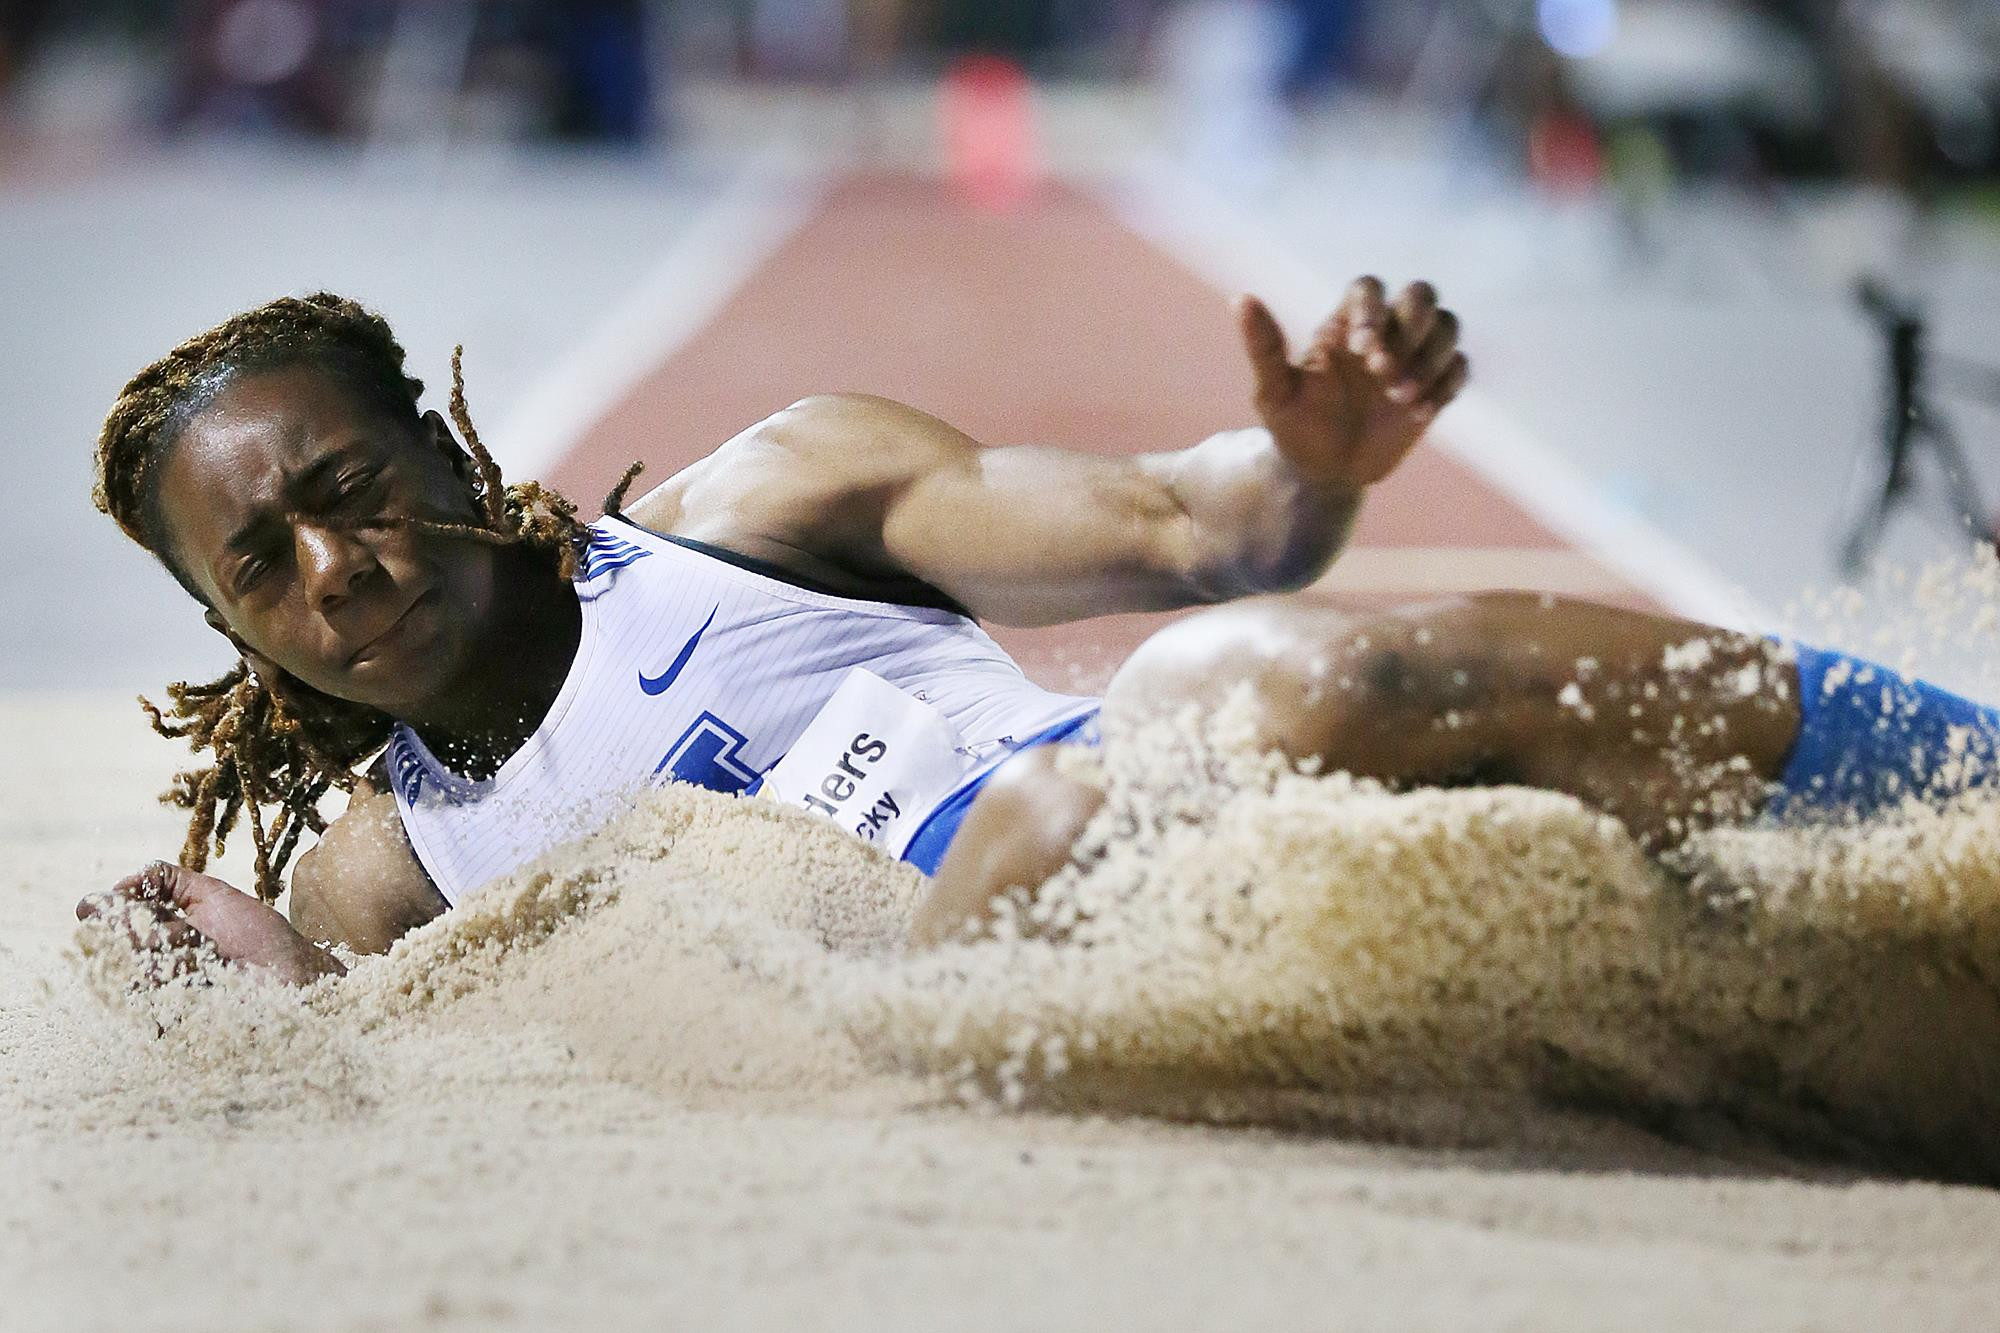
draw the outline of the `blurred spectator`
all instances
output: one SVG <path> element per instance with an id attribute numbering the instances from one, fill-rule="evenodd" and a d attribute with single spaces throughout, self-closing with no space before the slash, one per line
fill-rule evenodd
<path id="1" fill-rule="evenodd" d="M 852 45 L 858 41 L 890 43 L 880 55 L 892 50 L 904 27 L 906 3 L 850 4 L 850 0 L 738 0 L 738 67 L 744 73 L 762 77 L 832 79 L 846 75 L 875 52 L 865 48 L 857 54 Z"/>
<path id="2" fill-rule="evenodd" d="M 202 129 L 260 130 L 321 135 L 360 133 L 376 118 L 363 103 L 372 87 L 379 102 L 384 78 L 399 110 L 414 110 L 423 134 L 445 134 L 454 123 L 503 134 L 536 134 L 621 143 L 642 141 L 654 126 L 647 0 L 183 0 L 177 34 L 180 73 L 168 123 Z M 454 117 L 452 107 L 476 91 L 486 110 Z"/>
<path id="3" fill-rule="evenodd" d="M 902 30 L 912 48 L 946 55 L 987 54 L 1004 56 L 1039 71 L 1130 76 L 1144 44 L 1144 33 L 1158 13 L 1169 5 L 1159 0 L 851 0 L 859 16 L 888 7 L 900 12 Z"/>
<path id="4" fill-rule="evenodd" d="M 1283 92 L 1294 101 L 1312 99 L 1359 74 L 1363 38 L 1369 16 L 1363 0 L 1289 0 L 1294 19 L 1294 47 L 1283 77 Z"/>
<path id="5" fill-rule="evenodd" d="M 179 18 L 181 63 L 179 80 L 168 115 L 170 125 L 210 130 L 240 130 L 330 134 L 345 127 L 347 90 L 336 66 L 333 25 L 336 0 L 183 0 Z"/>
<path id="6" fill-rule="evenodd" d="M 1912 192 L 1919 187 L 1921 172 L 1918 117 L 1910 99 L 1896 85 L 1871 48 L 1861 11 L 1867 6 L 1855 3 L 1829 4 L 1814 0 L 1755 0 L 1766 15 L 1801 38 L 1812 53 L 1822 86 L 1833 147 L 1843 175 Z"/>
<path id="7" fill-rule="evenodd" d="M 1297 49 L 1296 11 L 1276 0 L 1191 0 L 1170 12 L 1159 33 L 1158 61 L 1174 112 L 1176 140 L 1187 165 L 1205 178 L 1233 187 L 1254 187 L 1265 183 L 1290 134 L 1290 119 L 1280 97 L 1288 61 Z"/>
<path id="8" fill-rule="evenodd" d="M 1049 48 L 1054 30 L 1054 0 L 986 0 L 982 3 L 943 3 L 938 5 L 934 38 L 941 49 L 951 52 L 973 52 L 1006 55 L 1025 60 L 1041 55 Z"/>
<path id="9" fill-rule="evenodd" d="M 7 100 L 22 69 L 26 67 L 36 41 L 52 9 L 52 0 L 0 0 L 0 119 L 5 117 Z"/>
<path id="10" fill-rule="evenodd" d="M 545 5 L 544 22 L 557 68 L 556 89 L 551 128 L 562 137 L 630 144 L 644 140 L 652 129 L 652 82 L 646 38 L 646 7 L 641 0 L 553 0 Z"/>

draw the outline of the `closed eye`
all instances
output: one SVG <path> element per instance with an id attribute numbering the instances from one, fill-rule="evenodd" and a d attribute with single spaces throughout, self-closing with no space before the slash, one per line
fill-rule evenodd
<path id="1" fill-rule="evenodd" d="M 235 594 L 240 597 L 253 590 L 269 572 L 272 562 L 266 556 L 254 555 L 243 560 L 237 567 L 234 582 Z"/>
<path id="2" fill-rule="evenodd" d="M 352 507 L 372 493 L 381 473 L 376 469 L 362 469 L 342 476 L 331 502 L 335 508 Z"/>

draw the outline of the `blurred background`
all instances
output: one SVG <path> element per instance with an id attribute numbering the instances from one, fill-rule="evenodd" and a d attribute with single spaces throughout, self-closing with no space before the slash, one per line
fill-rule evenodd
<path id="1" fill-rule="evenodd" d="M 2000 14 L 1977 0 L 1156 0 L 258 0 L 6 0 L 0 7 L 0 94 L 11 157 L 52 138 L 227 135 L 358 143 L 449 137 L 490 142 L 663 146 L 702 128 L 701 95 L 716 83 L 862 88 L 930 80 L 970 55 L 1001 58 L 1039 82 L 1163 94 L 1191 151 L 1283 156 L 1324 113 L 1356 94 L 1452 121 L 1472 151 L 1551 188 L 1614 187 L 1631 196 L 1687 179 L 1766 189 L 1799 180 L 1863 180 L 1928 197 L 1990 176 L 2000 156 L 1994 121 L 1993 45 Z"/>
<path id="2" fill-rule="evenodd" d="M 270 295 L 332 285 L 384 309 L 435 387 L 454 342 L 466 343 L 475 403 L 504 466 L 552 468 L 629 384 L 699 330 L 835 183 L 861 173 L 934 183 L 936 210 L 1033 226 L 1052 201 L 1082 193 L 1221 290 L 1256 287 L 1303 333 L 1355 272 L 1433 279 L 1464 317 L 1479 391 L 1453 441 L 1513 490 L 1588 498 L 1600 540 L 1651 532 L 1625 562 L 1685 566 L 1688 610 L 1801 620 L 1841 580 L 1967 552 L 1990 535 L 2000 496 L 2000 119 L 2000 5 L 1981 0 L 526 0 L 0 0 L 0 421 L 12 490 L 0 614 L 40 629 L 0 651 L 0 686 L 137 685 L 211 665 L 221 652 L 167 580 L 87 507 L 90 443 L 123 379 L 184 336 Z M 1893 619 L 1898 592 L 1885 584 L 1867 613 L 1841 602 L 1860 634 Z M 1125 311 L 1132 321 L 1225 319 L 1216 311 Z M 798 382 L 795 394 L 870 385 Z"/>
<path id="3" fill-rule="evenodd" d="M 1454 121 L 1461 145 L 1550 188 L 1612 187 L 1633 196 L 1687 179 L 1766 189 L 1797 180 L 1863 180 L 1928 197 L 1990 176 L 2000 156 L 1994 121 L 1993 45 L 2000 15 L 1978 0 L 1249 0 L 311 0 L 5 0 L 0 6 L 0 99 L 11 157 L 50 139 L 231 135 L 357 143 L 443 138 L 657 147 L 702 129 L 702 95 L 719 83 L 861 88 L 929 81 L 970 54 L 1001 58 L 1040 82 L 1163 95 L 1189 150 L 1262 159 L 1284 155 L 1328 110 L 1355 95 Z"/>

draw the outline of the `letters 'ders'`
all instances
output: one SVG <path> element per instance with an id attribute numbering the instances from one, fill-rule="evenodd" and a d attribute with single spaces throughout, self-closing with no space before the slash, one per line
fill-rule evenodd
<path id="1" fill-rule="evenodd" d="M 954 727 L 941 712 L 862 667 L 853 669 L 782 759 L 764 774 L 759 794 L 820 813 L 893 855 L 900 855 L 929 809 L 956 786 L 971 764 Z"/>

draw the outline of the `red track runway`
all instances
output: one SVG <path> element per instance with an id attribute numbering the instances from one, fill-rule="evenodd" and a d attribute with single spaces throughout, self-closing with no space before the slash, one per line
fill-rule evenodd
<path id="1" fill-rule="evenodd" d="M 1252 421 L 1249 376 L 1224 293 L 1216 291 L 1080 193 L 1056 188 L 1022 210 L 1000 215 L 971 209 L 929 181 L 865 178 L 844 183 L 703 329 L 608 410 L 552 471 L 555 484 L 577 497 L 599 496 L 632 459 L 645 459 L 653 481 L 700 458 L 749 424 L 811 392 L 848 390 L 882 394 L 930 411 L 989 443 L 1037 442 L 1119 454 L 1176 447 Z M 1644 592 L 1559 538 L 1474 472 L 1435 449 L 1421 449 L 1369 501 L 1350 551 L 1313 593 L 1347 605 L 1376 605 L 1476 586 L 1548 586 L 1630 604 L 1650 604 Z M 1031 671 L 1057 687 L 1092 688 L 1163 618 L 1123 615 L 1055 629 L 995 631 Z"/>

